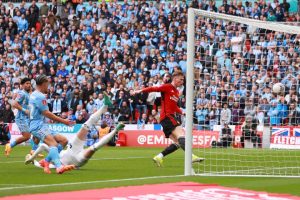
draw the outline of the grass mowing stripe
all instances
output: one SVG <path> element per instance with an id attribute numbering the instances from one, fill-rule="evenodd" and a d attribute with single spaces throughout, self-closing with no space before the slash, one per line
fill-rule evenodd
<path id="1" fill-rule="evenodd" d="M 135 178 L 121 179 L 103 180 L 96 181 L 82 182 L 64 183 L 58 184 L 54 184 L 36 185 L 24 186 L 16 187 L 12 187 L 0 188 L 0 191 L 11 190 L 20 189 L 37 188 L 48 187 L 59 186 L 63 186 L 88 184 L 101 183 L 118 182 L 130 181 L 143 180 L 155 179 L 164 178 L 170 178 L 181 177 L 185 175 L 173 175 L 171 176 L 159 176 L 147 177 Z"/>
<path id="2" fill-rule="evenodd" d="M 149 159 L 149 157 L 122 157 L 118 158 L 103 158 L 91 159 L 88 161 L 92 161 L 107 160 L 121 160 L 136 159 L 147 159 L 145 158 Z M 24 161 L 3 161 L 5 162 L 0 162 L 0 164 L 4 164 L 19 163 L 24 163 Z"/>

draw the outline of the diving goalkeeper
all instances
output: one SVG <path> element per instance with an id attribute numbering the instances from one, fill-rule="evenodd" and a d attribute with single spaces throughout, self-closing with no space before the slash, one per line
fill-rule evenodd
<path id="1" fill-rule="evenodd" d="M 123 129 L 125 125 L 121 123 L 118 124 L 115 129 L 103 137 L 96 143 L 84 150 L 84 145 L 86 141 L 86 137 L 89 131 L 100 119 L 101 115 L 107 111 L 107 107 L 112 104 L 108 96 L 104 93 L 104 104 L 101 108 L 91 115 L 89 119 L 84 123 L 82 128 L 79 131 L 73 141 L 69 143 L 67 149 L 60 152 L 60 160 L 63 165 L 73 165 L 78 168 L 86 164 L 90 158 L 94 155 L 94 153 L 109 142 L 113 136 Z M 53 165 L 45 161 L 45 159 L 38 162 L 34 160 L 38 154 L 44 151 L 49 151 L 49 146 L 43 143 L 38 148 L 32 155 L 28 154 L 26 157 L 25 164 L 28 164 L 34 162 L 34 165 L 38 167 L 43 167 L 45 173 L 50 173 L 50 168 L 54 167 Z"/>

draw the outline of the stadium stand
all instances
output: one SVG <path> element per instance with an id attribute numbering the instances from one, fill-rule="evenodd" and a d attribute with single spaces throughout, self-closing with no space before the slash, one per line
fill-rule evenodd
<path id="1" fill-rule="evenodd" d="M 6 109 L 7 99 L 12 98 L 20 86 L 19 79 L 26 76 L 33 78 L 40 74 L 46 74 L 51 82 L 48 95 L 48 105 L 53 112 L 59 115 L 83 121 L 96 109 L 103 105 L 102 91 L 106 91 L 114 101 L 114 108 L 111 109 L 113 121 L 124 120 L 134 124 L 141 120 L 145 123 L 158 123 L 157 114 L 160 110 L 156 103 L 161 98 L 158 94 L 154 96 L 143 95 L 133 96 L 131 91 L 150 85 L 161 85 L 163 74 L 181 70 L 186 73 L 186 48 L 187 10 L 189 6 L 200 9 L 263 20 L 286 22 L 298 22 L 300 18 L 299 14 L 289 13 L 290 4 L 285 1 L 280 4 L 276 0 L 268 5 L 261 1 L 252 3 L 247 1 L 223 1 L 222 5 L 217 7 L 214 1 L 191 1 L 189 5 L 184 1 L 175 1 L 170 2 L 160 1 L 149 2 L 144 0 L 129 2 L 125 0 L 119 4 L 117 1 L 101 3 L 90 1 L 83 4 L 81 0 L 75 4 L 70 1 L 49 3 L 48 1 L 27 3 L 23 1 L 18 4 L 0 2 L 0 64 L 1 110 Z M 269 43 L 260 38 L 260 47 L 253 43 L 253 35 L 242 36 L 244 40 L 249 40 L 236 60 L 229 53 L 235 53 L 235 45 L 230 45 L 233 37 L 239 37 L 243 30 L 226 30 L 222 25 L 213 21 L 209 23 L 198 24 L 206 34 L 206 38 L 197 38 L 197 58 L 195 76 L 199 90 L 196 101 L 195 118 L 198 124 L 203 124 L 204 129 L 212 129 L 213 125 L 220 124 L 226 121 L 230 124 L 241 125 L 245 115 L 260 115 L 264 123 L 298 124 L 300 109 L 298 102 L 300 73 L 298 73 L 300 61 L 298 36 L 288 39 L 274 38 L 275 45 L 285 44 L 285 48 L 276 48 L 278 56 L 269 57 L 265 50 Z M 271 92 L 271 85 L 278 80 L 285 84 L 287 93 L 283 101 L 289 107 L 281 121 L 272 121 L 272 110 L 277 109 L 275 99 Z M 237 59 L 244 59 L 249 61 L 252 56 L 259 56 L 265 63 L 249 63 L 242 68 L 233 71 L 231 66 L 236 65 Z M 216 42 L 215 38 L 223 33 L 226 37 L 225 42 Z M 181 106 L 184 110 L 185 90 L 182 90 Z M 227 107 L 231 110 L 231 118 L 225 117 Z M 279 62 L 280 66 L 275 69 L 274 65 Z M 261 50 L 254 53 L 253 48 Z M 287 112 L 297 112 L 291 115 Z"/>

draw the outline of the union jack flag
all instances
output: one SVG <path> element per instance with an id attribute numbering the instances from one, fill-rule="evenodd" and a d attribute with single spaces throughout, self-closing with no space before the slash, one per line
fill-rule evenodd
<path id="1" fill-rule="evenodd" d="M 294 128 L 294 136 L 296 137 L 300 137 L 300 128 Z"/>
<path id="2" fill-rule="evenodd" d="M 290 136 L 290 128 L 272 128 L 272 136 Z"/>

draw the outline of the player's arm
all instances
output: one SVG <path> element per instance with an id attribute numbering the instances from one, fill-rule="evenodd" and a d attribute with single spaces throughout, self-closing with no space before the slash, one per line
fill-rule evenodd
<path id="1" fill-rule="evenodd" d="M 169 90 L 170 86 L 168 84 L 164 84 L 160 86 L 145 87 L 147 88 L 145 88 L 140 90 L 136 90 L 135 93 L 136 94 L 144 92 L 144 93 L 157 92 L 165 92 Z"/>
<path id="2" fill-rule="evenodd" d="M 20 103 L 23 99 L 25 97 L 21 94 L 18 94 L 17 98 L 15 100 L 11 100 L 11 103 L 12 107 L 18 109 L 18 110 L 23 112 L 27 114 L 28 116 L 29 114 L 29 110 L 26 109 L 21 106 Z"/>
<path id="3" fill-rule="evenodd" d="M 52 120 L 57 122 L 62 123 L 69 126 L 74 124 L 76 122 L 70 121 L 71 120 L 61 118 L 57 116 L 50 112 L 47 104 L 46 98 L 41 98 L 43 99 L 38 99 L 37 107 L 38 105 L 38 107 L 41 111 L 44 116 Z"/>
<path id="4" fill-rule="evenodd" d="M 42 113 L 44 116 L 52 120 L 57 122 L 62 123 L 69 126 L 74 124 L 76 122 L 70 121 L 71 120 L 61 118 L 55 115 L 48 110 L 44 110 Z"/>

